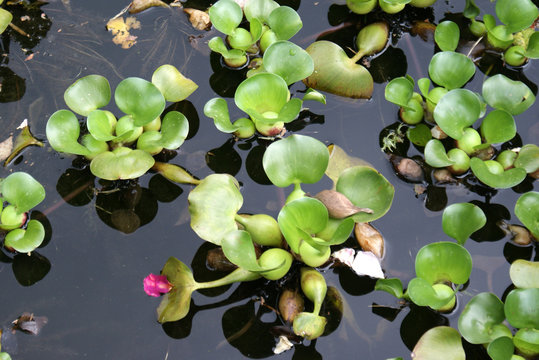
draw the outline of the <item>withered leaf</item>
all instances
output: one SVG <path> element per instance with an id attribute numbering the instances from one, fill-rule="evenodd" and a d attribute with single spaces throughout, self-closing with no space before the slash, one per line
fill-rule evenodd
<path id="1" fill-rule="evenodd" d="M 354 233 L 357 240 L 359 244 L 364 251 L 371 252 L 375 255 L 380 259 L 384 256 L 384 241 L 383 237 L 378 230 L 368 223 L 356 223 L 354 229 Z"/>
<path id="2" fill-rule="evenodd" d="M 136 42 L 137 37 L 132 35 L 129 31 L 132 29 L 140 29 L 140 22 L 133 17 L 127 17 L 124 22 L 123 17 L 117 17 L 110 20 L 109 21 L 106 26 L 108 30 L 112 32 L 113 36 L 113 42 L 118 45 L 122 45 L 122 48 L 127 49 L 133 46 Z"/>
<path id="3" fill-rule="evenodd" d="M 4 166 L 10 163 L 14 158 L 20 154 L 22 150 L 29 146 L 36 146 L 43 147 L 44 145 L 41 141 L 37 140 L 31 133 L 28 124 L 22 128 L 22 130 L 16 138 L 13 147 L 9 156 L 5 159 Z M 16 128 L 19 129 L 20 127 Z"/>
<path id="4" fill-rule="evenodd" d="M 44 316 L 35 316 L 31 313 L 25 312 L 11 323 L 13 323 L 13 330 L 20 330 L 33 335 L 38 335 L 44 325 L 48 323 L 48 318 Z"/>
<path id="5" fill-rule="evenodd" d="M 372 209 L 366 208 L 361 208 L 354 205 L 345 195 L 338 192 L 334 190 L 324 190 L 320 192 L 314 197 L 319 200 L 325 205 L 328 210 L 330 217 L 337 219 L 342 219 L 351 216 L 360 212 L 373 213 Z"/>
<path id="6" fill-rule="evenodd" d="M 195 29 L 200 30 L 208 30 L 210 29 L 212 24 L 211 23 L 210 18 L 208 13 L 200 10 L 189 8 L 185 8 L 183 11 L 189 15 L 189 20 Z"/>
<path id="7" fill-rule="evenodd" d="M 151 7 L 159 6 L 160 7 L 169 7 L 169 5 L 164 2 L 160 0 L 133 0 L 130 5 L 129 4 L 128 10 L 130 14 L 135 14 L 145 10 Z"/>

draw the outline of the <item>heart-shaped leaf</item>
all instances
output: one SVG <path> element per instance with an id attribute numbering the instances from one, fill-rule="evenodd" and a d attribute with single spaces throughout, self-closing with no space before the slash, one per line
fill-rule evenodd
<path id="1" fill-rule="evenodd" d="M 156 131 L 145 131 L 138 139 L 137 148 L 144 149 L 149 149 L 153 147 L 158 147 L 173 150 L 181 146 L 187 136 L 189 129 L 189 125 L 188 121 L 184 115 L 177 111 L 170 111 L 165 116 L 162 123 L 160 132 Z M 152 151 L 148 150 L 150 153 L 154 153 Z"/>
<path id="2" fill-rule="evenodd" d="M 90 154 L 90 151 L 79 143 L 78 140 L 80 133 L 80 126 L 78 120 L 73 112 L 66 110 L 59 110 L 52 114 L 47 123 L 46 128 L 46 136 L 52 148 L 57 151 L 79 155 L 86 155 Z"/>
<path id="3" fill-rule="evenodd" d="M 440 288 L 446 291 L 437 291 L 435 287 L 426 280 L 422 278 L 414 278 L 408 283 L 408 287 L 406 293 L 411 300 L 417 305 L 422 306 L 428 306 L 436 310 L 443 308 L 449 303 L 453 302 L 455 297 L 453 290 L 446 285 L 442 284 Z"/>
<path id="4" fill-rule="evenodd" d="M 453 165 L 455 163 L 449 159 L 446 152 L 444 147 L 441 141 L 436 139 L 432 139 L 427 142 L 424 150 L 424 154 L 426 163 L 431 166 L 436 168 L 440 168 Z"/>
<path id="5" fill-rule="evenodd" d="M 442 223 L 443 231 L 449 236 L 455 239 L 459 244 L 463 245 L 470 236 L 472 234 L 483 227 L 486 223 L 486 217 L 483 211 L 476 205 L 469 203 L 454 203 L 444 209 L 442 217 Z"/>
<path id="6" fill-rule="evenodd" d="M 480 129 L 481 134 L 485 141 L 492 144 L 505 142 L 511 140 L 516 134 L 516 125 L 513 117 L 506 110 L 494 110 L 487 115 L 483 120 Z"/>
<path id="7" fill-rule="evenodd" d="M 532 144 L 527 144 L 522 146 L 514 163 L 514 166 L 525 169 L 527 173 L 533 173 L 539 169 L 539 146 Z"/>
<path id="8" fill-rule="evenodd" d="M 293 37 L 302 27 L 302 22 L 300 17 L 297 12 L 293 9 L 287 6 L 281 6 L 274 9 L 269 15 L 268 20 L 268 24 L 270 28 L 275 34 L 278 40 L 287 40 Z"/>
<path id="9" fill-rule="evenodd" d="M 4 200 L 15 206 L 18 213 L 23 213 L 28 211 L 42 202 L 45 197 L 45 190 L 42 185 L 29 174 L 24 172 L 16 172 L 9 175 L 0 182 L 0 191 Z"/>
<path id="10" fill-rule="evenodd" d="M 9 232 L 6 236 L 4 241 L 5 246 L 10 247 L 21 253 L 28 253 L 33 251 L 40 246 L 44 239 L 45 235 L 45 231 L 43 225 L 39 221 L 35 220 L 30 220 L 27 225 L 26 230 L 20 229 L 16 229 Z"/>
<path id="11" fill-rule="evenodd" d="M 528 86 L 521 82 L 512 80 L 501 74 L 497 74 L 484 81 L 482 89 L 482 95 L 487 104 L 496 109 L 505 110 L 512 115 L 517 115 L 528 109 L 535 102 L 535 96 Z"/>
<path id="12" fill-rule="evenodd" d="M 507 26 L 509 31 L 513 33 L 520 31 L 531 26 L 539 15 L 539 11 L 536 5 L 530 0 L 497 0 L 495 9 L 497 17 Z"/>
<path id="13" fill-rule="evenodd" d="M 479 118 L 481 111 L 481 103 L 476 94 L 469 90 L 465 89 L 456 89 L 450 91 L 441 98 L 435 107 L 433 115 L 435 120 L 438 125 L 444 132 L 455 140 L 459 140 L 464 134 L 464 130 L 473 124 Z"/>
<path id="14" fill-rule="evenodd" d="M 189 211 L 191 215 L 191 226 L 198 236 L 207 241 L 220 245 L 221 241 L 225 234 L 231 231 L 237 230 L 237 225 L 234 218 L 243 203 L 243 199 L 239 189 L 239 185 L 234 177 L 227 174 L 212 174 L 203 179 L 197 187 L 191 191 L 188 197 L 189 205 Z"/>
<path id="15" fill-rule="evenodd" d="M 534 236 L 537 239 L 539 239 L 539 192 L 530 191 L 520 196 L 515 205 L 514 211 L 519 220 L 523 223 Z"/>
<path id="16" fill-rule="evenodd" d="M 336 190 L 344 195 L 356 206 L 371 209 L 372 213 L 361 212 L 353 215 L 353 219 L 357 222 L 368 222 L 379 218 L 385 214 L 391 206 L 394 194 L 394 187 L 377 171 L 371 167 L 363 166 L 356 166 L 345 170 L 340 175 L 336 185 Z"/>
<path id="17" fill-rule="evenodd" d="M 289 86 L 290 85 L 311 75 L 314 69 L 314 64 L 312 59 L 308 53 L 300 47 L 288 41 L 277 41 L 270 45 L 264 54 L 263 60 L 264 68 L 269 72 L 281 76 Z"/>
<path id="18" fill-rule="evenodd" d="M 237 3 L 232 0 L 219 0 L 211 6 L 208 13 L 210 17 L 211 22 L 216 29 L 222 33 L 228 35 L 232 35 L 236 29 L 240 24 L 243 18 L 243 12 L 241 8 Z"/>
<path id="19" fill-rule="evenodd" d="M 166 101 L 177 102 L 184 100 L 198 88 L 198 85 L 191 80 L 182 75 L 178 69 L 172 65 L 166 64 L 156 69 L 153 74 L 151 82 L 161 91 Z"/>
<path id="20" fill-rule="evenodd" d="M 316 41 L 307 48 L 306 50 L 310 55 L 314 63 L 314 73 L 302 81 L 309 87 L 338 95 L 353 98 L 370 98 L 373 90 L 373 79 L 369 72 L 361 65 L 357 64 L 347 56 L 343 49 L 335 43 L 327 41 Z"/>
<path id="21" fill-rule="evenodd" d="M 415 360 L 434 360 L 438 359 L 453 360 L 465 360 L 466 358 L 464 350 L 462 346 L 460 335 L 457 330 L 447 326 L 438 326 L 429 330 L 423 334 L 414 348 L 412 353 Z"/>
<path id="22" fill-rule="evenodd" d="M 525 179 L 527 174 L 525 169 L 519 168 L 514 168 L 504 171 L 503 173 L 495 174 L 490 171 L 484 161 L 476 157 L 470 159 L 471 170 L 478 179 L 485 184 L 493 188 L 501 189 L 510 188 L 519 184 Z"/>
<path id="23" fill-rule="evenodd" d="M 502 324 L 505 318 L 504 311 L 504 305 L 498 297 L 491 293 L 484 292 L 475 296 L 467 303 L 458 320 L 458 327 L 459 331 L 466 340 L 473 344 L 482 344 L 490 342 L 502 334 L 506 331 L 510 333 L 509 329 Z"/>
<path id="24" fill-rule="evenodd" d="M 431 284 L 447 281 L 457 284 L 463 284 L 468 281 L 472 267 L 472 258 L 468 251 L 461 245 L 451 242 L 438 242 L 431 243 L 421 248 L 416 256 L 415 263 L 415 269 L 417 277 L 425 279 Z"/>
<path id="25" fill-rule="evenodd" d="M 409 140 L 414 144 L 418 146 L 425 147 L 432 138 L 432 134 L 429 127 L 424 124 L 419 124 L 413 128 L 409 128 L 406 133 Z"/>
<path id="26" fill-rule="evenodd" d="M 294 134 L 284 139 L 275 142 L 270 145 L 265 152 L 263 158 L 263 167 L 268 177 L 273 184 L 280 187 L 286 187 L 292 184 L 307 183 L 316 183 L 321 179 L 328 165 L 329 157 L 329 153 L 325 145 L 317 139 L 307 136 Z"/>
<path id="27" fill-rule="evenodd" d="M 101 141 L 109 141 L 115 138 L 114 134 L 113 136 L 115 126 L 117 121 L 113 114 L 109 111 L 97 110 L 93 110 L 88 116 L 87 120 L 87 124 L 88 130 L 95 139 Z"/>
<path id="28" fill-rule="evenodd" d="M 123 80 L 119 83 L 115 91 L 115 102 L 119 109 L 125 113 L 132 116 L 135 126 L 142 126 L 149 123 L 159 116 L 160 116 L 166 105 L 165 99 L 162 93 L 155 85 L 148 81 L 137 77 L 131 77 Z"/>
<path id="29" fill-rule="evenodd" d="M 505 316 L 508 322 L 515 328 L 532 328 L 539 329 L 539 288 L 529 288 L 527 289 L 513 289 L 507 296 L 505 301 L 504 310 Z"/>
<path id="30" fill-rule="evenodd" d="M 96 176 L 106 180 L 130 179 L 134 179 L 143 175 L 153 166 L 155 161 L 150 154 L 142 150 L 134 150 L 124 147 L 119 147 L 111 151 L 103 152 L 95 157 L 90 164 L 90 171 Z"/>
<path id="31" fill-rule="evenodd" d="M 435 36 L 435 41 L 439 48 L 443 51 L 453 51 L 457 48 L 460 37 L 460 31 L 457 24 L 452 21 L 444 21 L 437 25 L 434 36 Z"/>
<path id="32" fill-rule="evenodd" d="M 386 85 L 385 90 L 385 100 L 389 101 L 402 107 L 406 107 L 408 103 L 412 97 L 414 87 L 414 83 L 409 78 L 405 77 L 399 77 L 392 80 Z"/>
<path id="33" fill-rule="evenodd" d="M 179 320 L 185 317 L 189 311 L 192 292 L 197 289 L 197 284 L 194 279 L 191 270 L 183 263 L 174 257 L 170 257 L 165 264 L 161 272 L 173 286 L 169 293 L 165 294 L 157 310 L 157 316 L 160 323 Z"/>
<path id="34" fill-rule="evenodd" d="M 208 117 L 212 118 L 217 129 L 222 132 L 227 133 L 232 133 L 236 131 L 238 127 L 232 124 L 230 118 L 228 109 L 228 105 L 225 99 L 219 98 L 213 98 L 206 103 L 204 107 L 204 114 Z"/>
<path id="35" fill-rule="evenodd" d="M 506 336 L 502 336 L 495 339 L 489 344 L 488 343 L 487 352 L 492 360 L 498 360 L 511 359 L 514 353 L 514 346 L 513 341 L 510 337 Z"/>
<path id="36" fill-rule="evenodd" d="M 92 111 L 105 106 L 108 104 L 111 98 L 111 91 L 109 83 L 107 79 L 100 75 L 89 75 L 79 79 L 69 86 L 64 93 L 64 100 L 69 108 L 76 113 L 87 117 Z"/>
<path id="37" fill-rule="evenodd" d="M 428 69 L 430 78 L 437 84 L 446 88 L 449 90 L 460 88 L 471 79 L 475 72 L 475 65 L 472 60 L 462 54 L 451 51 L 444 51 L 435 54 L 431 59 Z"/>
<path id="38" fill-rule="evenodd" d="M 514 285 L 518 288 L 539 288 L 539 262 L 535 261 L 529 261 L 521 259 L 517 259 L 511 264 L 510 269 L 510 278 Z"/>

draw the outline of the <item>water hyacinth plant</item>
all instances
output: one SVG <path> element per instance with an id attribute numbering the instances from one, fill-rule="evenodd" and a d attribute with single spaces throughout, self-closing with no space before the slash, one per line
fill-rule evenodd
<path id="1" fill-rule="evenodd" d="M 71 110 L 59 110 L 51 115 L 47 123 L 46 134 L 52 148 L 60 152 L 84 156 L 91 161 L 90 168 L 94 175 L 106 180 L 131 179 L 140 177 L 156 164 L 153 156 L 165 149 L 173 150 L 178 148 L 186 138 L 189 128 L 187 118 L 179 111 L 169 111 L 161 118 L 167 101 L 175 102 L 183 100 L 196 90 L 197 85 L 185 77 L 172 65 L 163 65 L 154 71 L 151 82 L 137 77 L 130 77 L 120 82 L 114 92 L 116 106 L 125 114 L 118 119 L 111 111 L 101 109 L 108 105 L 111 99 L 111 89 L 107 79 L 99 75 L 88 75 L 76 81 L 64 93 L 65 102 Z M 80 136 L 81 127 L 75 113 L 85 117 L 88 133 Z"/>
<path id="2" fill-rule="evenodd" d="M 347 0 L 346 3 L 349 9 L 353 12 L 359 14 L 367 14 L 374 10 L 379 6 L 383 11 L 389 14 L 394 14 L 399 12 L 403 10 L 407 4 L 411 5 L 411 6 L 423 8 L 424 7 L 428 7 L 434 4 L 437 0 Z"/>

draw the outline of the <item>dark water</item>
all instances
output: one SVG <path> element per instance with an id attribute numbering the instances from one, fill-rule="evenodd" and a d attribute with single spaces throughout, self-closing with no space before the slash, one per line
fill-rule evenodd
<path id="1" fill-rule="evenodd" d="M 39 336 L 4 334 L 3 351 L 9 351 L 14 359 L 214 359 L 259 358 L 271 356 L 272 339 L 267 330 L 277 319 L 256 300 L 266 294 L 272 307 L 272 285 L 256 282 L 208 294 L 194 293 L 194 308 L 186 320 L 163 327 L 155 321 L 155 310 L 160 300 L 145 296 L 141 280 L 150 272 L 157 273 L 170 255 L 193 267 L 196 279 L 204 279 L 203 256 L 208 247 L 190 230 L 186 199 L 191 187 L 172 184 L 149 173 L 137 183 L 123 184 L 123 193 L 97 193 L 92 189 L 111 190 L 113 185 L 95 181 L 76 158 L 60 155 L 46 146 L 29 148 L 2 172 L 2 177 L 13 171 L 28 171 L 45 186 L 47 197 L 37 208 L 50 222 L 50 240 L 30 258 L 0 256 L 0 326 L 5 328 L 25 310 L 49 319 Z M 3 36 L 3 47 L 10 55 L 1 62 L 2 82 L 12 81 L 18 88 L 0 103 L 0 141 L 7 137 L 26 118 L 34 135 L 44 140 L 46 120 L 56 110 L 64 107 L 63 90 L 78 77 L 95 73 L 107 76 L 113 88 L 124 76 L 148 77 L 160 64 L 171 63 L 200 86 L 181 107 L 191 121 L 191 136 L 169 162 L 181 165 L 200 178 L 217 171 L 233 173 L 242 184 L 243 212 L 264 212 L 276 216 L 285 192 L 267 184 L 258 166 L 264 142 L 230 142 L 230 136 L 219 132 L 202 112 L 205 102 L 216 95 L 231 96 L 235 80 L 220 72 L 213 74 L 219 58 L 211 57 L 206 42 L 218 33 L 193 30 L 181 10 L 156 8 L 137 15 L 142 28 L 133 32 L 139 43 L 127 51 L 113 44 L 104 24 L 127 4 L 124 0 L 93 1 L 71 0 L 69 9 L 59 0 L 40 7 L 48 20 L 41 24 L 42 39 L 34 42 Z M 327 95 L 327 105 L 309 103 L 311 114 L 304 114 L 308 125 L 298 124 L 291 130 L 339 145 L 350 154 L 371 162 L 395 187 L 395 198 L 389 214 L 373 223 L 386 237 L 387 252 L 382 265 L 388 277 L 400 277 L 405 283 L 414 276 L 413 261 L 419 248 L 432 241 L 451 240 L 442 232 L 441 219 L 445 192 L 447 204 L 474 200 L 483 204 L 490 218 L 500 217 L 515 223 L 513 208 L 519 194 L 512 189 L 496 192 L 489 200 L 461 185 L 432 191 L 425 206 L 425 196 L 416 197 L 413 186 L 397 178 L 380 148 L 378 137 L 381 130 L 397 121 L 396 108 L 382 99 L 386 79 L 410 73 L 415 79 L 424 76 L 435 46 L 405 32 L 396 35 L 385 57 L 373 60 L 372 71 L 378 80 L 371 100 L 353 100 Z M 329 269 L 324 273 L 329 285 L 337 287 L 345 299 L 345 315 L 334 333 L 279 356 L 284 359 L 348 358 L 381 359 L 399 356 L 407 357 L 421 333 L 433 326 L 445 323 L 455 327 L 461 307 L 444 317 L 424 309 L 406 308 L 399 312 L 375 304 L 398 308 L 397 300 L 385 293 L 372 291 L 375 282 L 347 271 Z M 463 305 L 474 295 L 485 290 L 501 296 L 510 284 L 508 259 L 533 257 L 534 248 L 518 248 L 496 230 L 479 234 L 465 245 L 474 257 L 474 268 L 468 288 L 458 296 Z M 334 36 L 343 46 L 352 46 L 356 25 L 365 20 L 361 17 L 347 17 L 346 8 L 323 1 L 286 4 L 298 7 L 305 27 L 292 39 L 302 47 L 306 47 L 325 31 L 340 29 Z M 539 131 L 537 103 L 516 120 L 522 143 L 537 143 Z M 116 229 L 111 215 L 120 205 L 137 213 L 140 227 L 129 235 Z M 439 2 L 434 9 L 415 14 L 438 24 L 447 12 L 461 12 L 465 2 Z M 510 76 L 524 79 L 536 93 L 539 76 L 537 64 L 532 63 Z M 245 334 L 230 343 L 226 341 L 256 315 L 260 318 Z M 478 71 L 466 88 L 479 92 L 485 74 Z M 332 185 L 326 177 L 318 184 L 304 187 L 313 194 Z M 210 3 L 187 3 L 191 7 L 206 8 Z M 211 149 L 215 156 L 207 166 L 206 153 Z M 303 90 L 302 84 L 295 84 L 291 91 Z M 523 191 L 538 188 L 536 181 Z M 411 147 L 409 155 L 419 154 Z M 66 204 L 61 196 L 71 199 Z"/>

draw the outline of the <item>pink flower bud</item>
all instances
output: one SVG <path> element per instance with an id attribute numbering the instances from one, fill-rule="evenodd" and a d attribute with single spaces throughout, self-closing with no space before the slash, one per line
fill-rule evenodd
<path id="1" fill-rule="evenodd" d="M 170 291 L 172 287 L 172 285 L 167 279 L 165 275 L 160 275 L 150 274 L 144 278 L 143 282 L 144 286 L 144 291 L 150 296 L 158 297 L 161 295 Z"/>

